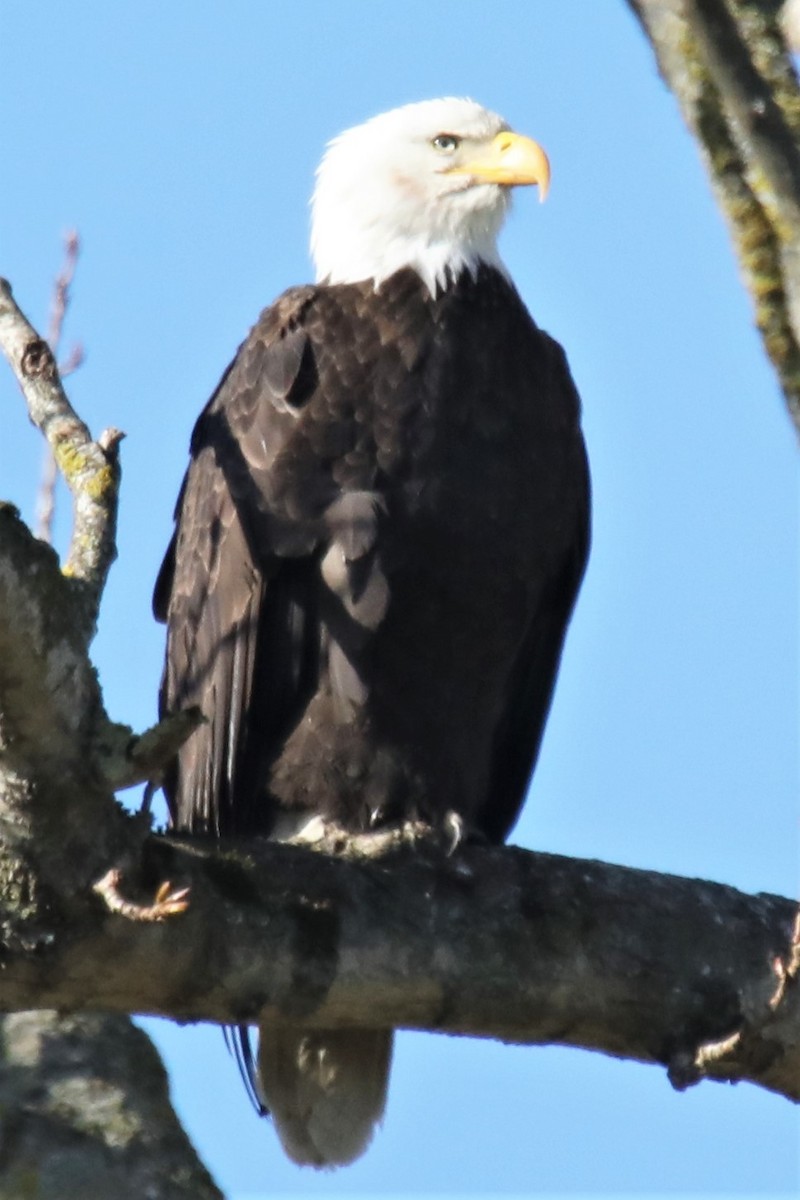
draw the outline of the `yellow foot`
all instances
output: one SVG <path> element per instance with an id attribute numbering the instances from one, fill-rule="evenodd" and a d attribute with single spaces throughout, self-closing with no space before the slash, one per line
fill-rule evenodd
<path id="1" fill-rule="evenodd" d="M 156 893 L 154 903 L 145 905 L 126 900 L 119 890 L 122 878 L 121 872 L 117 869 L 110 869 L 103 878 L 93 885 L 93 889 L 104 901 L 109 911 L 126 917 L 132 920 L 146 922 L 159 922 L 171 916 L 178 915 L 186 911 L 189 906 L 189 888 L 178 889 L 173 891 L 171 883 L 166 881 L 160 885 Z"/>

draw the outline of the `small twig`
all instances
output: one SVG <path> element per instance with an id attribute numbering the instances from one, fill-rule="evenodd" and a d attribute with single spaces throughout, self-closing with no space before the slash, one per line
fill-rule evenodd
<path id="1" fill-rule="evenodd" d="M 190 888 L 183 888 L 173 891 L 171 883 L 166 881 L 159 886 L 153 904 L 144 905 L 125 899 L 119 890 L 122 878 L 121 872 L 117 869 L 110 869 L 103 878 L 93 885 L 93 891 L 101 897 L 110 912 L 138 922 L 160 922 L 171 916 L 180 915 L 188 909 Z"/>
<path id="2" fill-rule="evenodd" d="M 55 281 L 54 286 L 47 340 L 54 357 L 57 361 L 65 317 L 70 298 L 70 288 L 75 274 L 80 248 L 78 232 L 72 230 L 65 236 L 65 256 L 63 266 Z M 53 451 L 48 445 L 43 456 L 42 474 L 36 508 L 37 521 L 36 536 L 52 545 L 52 540 L 57 474 L 57 466 Z M 83 351 L 81 345 L 74 345 L 64 364 L 58 366 L 62 379 L 80 366 L 83 359 Z"/>
<path id="3" fill-rule="evenodd" d="M 105 778 L 115 792 L 146 781 L 158 779 L 165 766 L 169 763 L 186 740 L 206 720 L 198 707 L 190 708 L 167 716 L 139 736 L 134 736 L 127 727 L 110 725 L 106 731 L 107 745 L 96 747 L 102 758 Z"/>
<path id="4" fill-rule="evenodd" d="M 39 490 L 36 505 L 36 537 L 52 545 L 53 526 L 55 510 L 55 493 L 58 475 L 56 460 L 50 447 L 46 445 L 44 449 Z"/>
<path id="5" fill-rule="evenodd" d="M 80 250 L 80 241 L 77 231 L 72 230 L 66 234 L 64 239 L 65 257 L 61 271 L 55 280 L 47 340 L 54 354 L 57 352 L 62 334 L 63 324 L 70 298 L 69 290 L 74 278 Z"/>
<path id="6" fill-rule="evenodd" d="M 72 346 L 66 359 L 58 363 L 58 369 L 62 380 L 69 376 L 82 366 L 85 360 L 85 352 L 81 342 L 76 342 Z"/>

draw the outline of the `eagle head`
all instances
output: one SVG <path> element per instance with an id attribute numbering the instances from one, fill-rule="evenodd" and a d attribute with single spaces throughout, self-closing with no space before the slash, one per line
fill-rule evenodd
<path id="1" fill-rule="evenodd" d="M 343 133 L 330 142 L 318 170 L 312 205 L 311 249 L 319 283 L 351 283 L 372 278 L 376 286 L 404 266 L 415 269 L 433 294 L 466 269 L 474 273 L 481 261 L 502 268 L 496 242 L 510 203 L 510 187 L 537 184 L 544 200 L 549 182 L 549 164 L 543 149 L 529 138 L 514 133 L 501 117 L 466 98 L 447 98 L 411 104 L 383 113 Z"/>

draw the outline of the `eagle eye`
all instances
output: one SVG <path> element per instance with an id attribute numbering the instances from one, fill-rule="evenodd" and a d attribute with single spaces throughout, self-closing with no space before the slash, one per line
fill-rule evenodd
<path id="1" fill-rule="evenodd" d="M 461 139 L 454 135 L 442 133 L 432 139 L 432 146 L 437 150 L 444 153 L 452 153 L 459 147 Z"/>

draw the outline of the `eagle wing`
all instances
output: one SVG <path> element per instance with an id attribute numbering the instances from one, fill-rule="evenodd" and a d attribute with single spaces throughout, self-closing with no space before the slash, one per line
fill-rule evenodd
<path id="1" fill-rule="evenodd" d="M 573 536 L 559 566 L 545 586 L 520 647 L 507 684 L 505 705 L 494 734 L 491 772 L 486 797 L 477 818 L 478 828 L 492 842 L 504 842 L 520 814 L 537 760 L 555 686 L 566 633 L 588 560 L 590 541 L 590 481 L 588 463 L 582 438 L 577 431 L 571 444 L 574 456 L 569 477 L 578 494 L 570 511 L 575 512 Z M 580 415 L 580 401 L 562 347 L 546 334 L 540 333 L 547 360 L 547 389 L 564 396 L 563 411 Z"/>
<path id="2" fill-rule="evenodd" d="M 265 776 L 271 759 L 313 692 L 318 668 L 318 623 L 315 618 L 319 574 L 312 531 L 281 527 L 270 513 L 269 464 L 314 386 L 303 319 L 315 289 L 299 288 L 288 292 L 263 315 L 242 346 L 196 425 L 191 442 L 191 461 L 176 506 L 176 530 L 159 573 L 154 596 L 154 615 L 168 624 L 167 652 L 160 696 L 161 713 L 198 705 L 207 720 L 189 739 L 163 782 L 173 825 L 184 831 L 233 834 L 267 831 L 273 814 L 265 811 Z"/>
<path id="3" fill-rule="evenodd" d="M 363 554 L 364 505 L 334 505 L 323 537 L 319 523 L 274 501 L 282 472 L 271 470 L 291 427 L 317 387 L 316 365 L 304 322 L 315 289 L 295 289 L 267 310 L 239 351 L 194 430 L 189 468 L 176 506 L 176 530 L 159 573 L 154 596 L 154 614 L 168 624 L 167 652 L 160 699 L 162 713 L 197 704 L 207 720 L 185 743 L 163 782 L 173 825 L 180 830 L 224 834 L 269 832 L 275 816 L 266 783 L 269 769 L 318 686 L 321 654 L 320 589 L 324 566 L 317 542 L 340 539 L 357 561 Z M 301 1067 L 308 1035 L 264 1026 L 260 1031 L 258 1063 L 245 1024 L 225 1031 L 252 1103 L 263 1116 L 271 1111 L 286 1150 L 295 1160 L 320 1166 L 350 1161 L 363 1151 L 384 1108 L 392 1046 L 392 1030 L 324 1031 L 315 1035 L 325 1051 L 323 1079 Z M 309 496 L 310 511 L 323 511 L 330 499 L 322 482 L 318 495 Z M 336 672 L 336 647 L 327 647 L 328 667 Z M 326 1071 L 337 1081 L 331 1089 Z"/>

